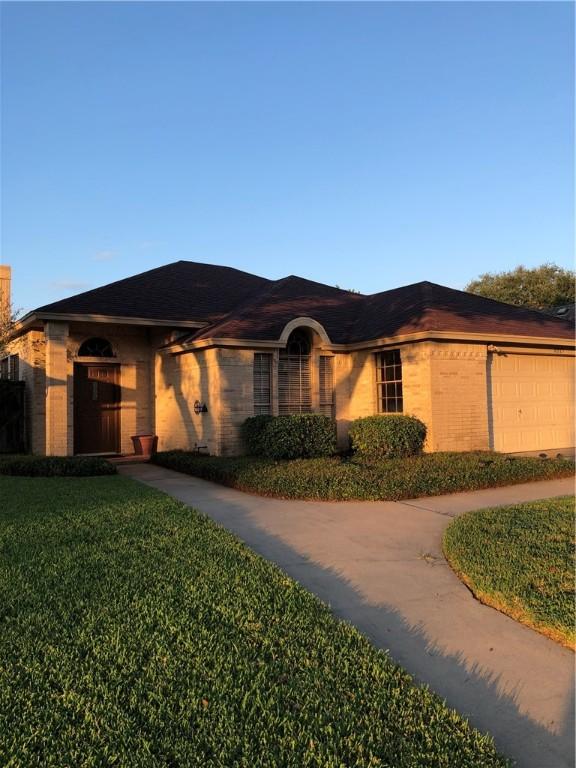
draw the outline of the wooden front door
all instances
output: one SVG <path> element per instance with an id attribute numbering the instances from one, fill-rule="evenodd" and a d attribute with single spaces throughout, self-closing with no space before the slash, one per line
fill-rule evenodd
<path id="1" fill-rule="evenodd" d="M 112 364 L 75 364 L 74 369 L 74 453 L 79 454 L 120 453 L 120 393 L 119 378 L 120 366 Z"/>

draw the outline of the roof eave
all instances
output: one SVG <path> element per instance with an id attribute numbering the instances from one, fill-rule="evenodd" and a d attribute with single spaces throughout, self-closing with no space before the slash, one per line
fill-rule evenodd
<path id="1" fill-rule="evenodd" d="M 87 322 L 146 326 L 150 327 L 159 326 L 164 327 L 200 329 L 207 326 L 208 322 L 183 320 L 146 318 L 138 317 L 75 313 L 53 313 L 37 311 L 33 311 L 24 316 L 15 324 L 12 335 L 17 336 L 32 326 L 40 322 L 50 321 L 69 322 Z"/>
<path id="2" fill-rule="evenodd" d="M 359 351 L 397 344 L 424 341 L 458 341 L 489 344 L 494 344 L 498 343 L 556 347 L 566 347 L 573 349 L 576 345 L 575 339 L 541 336 L 514 334 L 490 333 L 473 333 L 457 331 L 446 331 L 427 330 L 423 331 L 350 343 L 323 343 L 321 349 L 336 352 L 350 352 Z M 175 342 L 158 350 L 162 353 L 178 354 L 215 347 L 227 347 L 265 349 L 273 349 L 282 348 L 286 345 L 279 340 L 265 340 L 210 337 L 182 343 Z"/>

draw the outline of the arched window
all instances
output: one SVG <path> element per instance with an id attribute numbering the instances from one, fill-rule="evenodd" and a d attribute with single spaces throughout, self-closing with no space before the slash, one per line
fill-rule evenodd
<path id="1" fill-rule="evenodd" d="M 94 337 L 83 342 L 78 351 L 78 357 L 114 357 L 114 353 L 110 342 L 102 338 Z"/>
<path id="2" fill-rule="evenodd" d="M 305 331 L 301 329 L 297 329 L 291 333 L 288 339 L 286 350 L 287 355 L 304 356 L 310 356 L 311 344 L 309 334 Z"/>
<path id="3" fill-rule="evenodd" d="M 300 328 L 293 331 L 289 336 L 285 350 L 280 350 L 278 372 L 278 405 L 280 414 L 307 413 L 312 411 L 311 380 L 311 341 L 309 333 Z"/>

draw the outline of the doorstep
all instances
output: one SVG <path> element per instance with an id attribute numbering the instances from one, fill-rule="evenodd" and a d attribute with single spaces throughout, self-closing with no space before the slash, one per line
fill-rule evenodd
<path id="1" fill-rule="evenodd" d="M 124 455 L 108 457 L 107 461 L 115 466 L 119 465 L 123 465 L 136 464 L 146 463 L 150 461 L 150 456 L 144 455 L 131 454 L 129 455 Z"/>

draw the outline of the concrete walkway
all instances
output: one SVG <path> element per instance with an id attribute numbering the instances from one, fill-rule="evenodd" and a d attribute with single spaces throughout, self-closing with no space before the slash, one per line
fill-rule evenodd
<path id="1" fill-rule="evenodd" d="M 253 549 L 273 562 L 330 605 L 335 614 L 352 622 L 378 646 L 389 650 L 392 657 L 420 681 L 427 684 L 476 727 L 493 735 L 500 751 L 515 759 L 521 768 L 571 768 L 574 764 L 574 722 L 573 681 L 574 655 L 570 651 L 475 600 L 447 565 L 441 550 L 441 534 L 452 518 L 469 510 L 574 493 L 572 479 L 543 482 L 401 502 L 306 502 L 257 497 L 151 465 L 125 466 L 120 471 L 197 508 L 239 536 Z"/>

